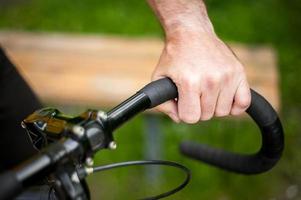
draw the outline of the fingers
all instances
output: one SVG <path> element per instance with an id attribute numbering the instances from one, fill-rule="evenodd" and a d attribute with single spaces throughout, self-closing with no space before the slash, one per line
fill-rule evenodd
<path id="1" fill-rule="evenodd" d="M 211 79 L 208 79 L 203 90 L 202 89 L 201 104 L 201 112 L 202 110 L 201 116 L 201 120 L 204 121 L 211 119 L 214 115 L 218 97 L 219 95 L 219 91 L 220 85 L 219 80 L 214 78 L 209 78 Z"/>
<path id="2" fill-rule="evenodd" d="M 177 104 L 175 100 L 171 100 L 169 101 L 168 101 L 164 103 L 157 107 L 158 110 L 168 115 L 171 119 L 177 123 L 181 122 L 180 121 L 178 114 Z"/>
<path id="3" fill-rule="evenodd" d="M 250 90 L 247 81 L 244 79 L 239 83 L 237 87 L 229 87 L 231 86 L 227 85 L 223 88 L 222 89 L 219 95 L 217 105 L 216 104 L 215 116 L 221 117 L 229 115 L 229 114 L 234 115 L 239 115 L 243 113 L 248 107 L 250 104 L 251 99 L 250 94 Z M 235 92 L 234 88 L 237 88 Z"/>
<path id="4" fill-rule="evenodd" d="M 197 82 L 194 83 L 193 81 L 189 80 L 185 81 L 183 81 L 178 87 L 178 95 L 179 93 L 178 102 L 178 114 L 181 121 L 191 124 L 196 123 L 200 120 L 201 113 L 200 100 L 200 96 L 199 92 L 197 88 L 199 88 Z"/>
<path id="5" fill-rule="evenodd" d="M 178 99 L 169 101 L 157 107 L 157 109 L 165 113 L 174 121 L 178 123 L 181 121 L 191 124 L 201 121 L 205 121 L 210 119 L 214 116 L 221 117 L 229 115 L 238 115 L 244 112 L 250 104 L 251 99 L 250 90 L 246 79 L 242 79 L 242 81 L 238 82 L 234 79 L 221 76 L 219 73 L 210 73 L 204 79 L 197 78 L 190 74 L 189 76 L 183 76 L 179 79 L 173 79 L 177 86 L 178 90 Z"/>
<path id="6" fill-rule="evenodd" d="M 210 80 L 206 85 L 202 91 L 202 95 L 196 90 L 197 86 L 189 85 L 189 84 L 184 87 L 182 85 L 178 87 L 179 93 L 178 101 L 173 100 L 166 102 L 158 107 L 158 109 L 166 114 L 174 121 L 178 123 L 181 121 L 192 124 L 192 123 L 196 123 L 201 120 L 203 121 L 211 119 L 214 115 L 220 117 L 230 115 L 240 115 L 247 109 L 250 104 L 251 99 L 250 94 L 250 90 L 247 81 L 245 80 L 240 83 L 236 91 L 233 89 L 234 87 L 225 86 L 220 91 L 220 85 L 218 81 Z"/>
<path id="7" fill-rule="evenodd" d="M 215 110 L 215 116 L 219 117 L 223 117 L 228 115 L 230 114 L 233 103 L 234 96 L 237 89 L 237 83 L 232 79 L 225 77 L 224 76 L 222 83 Z"/>
<path id="8" fill-rule="evenodd" d="M 234 92 L 232 92 L 226 89 L 223 89 L 220 93 L 220 95 L 219 95 L 215 111 L 215 116 L 219 117 L 223 117 L 229 115 L 231 111 L 232 104 L 233 102 Z"/>
<path id="9" fill-rule="evenodd" d="M 238 88 L 234 97 L 234 100 L 233 105 L 231 111 L 231 115 L 239 115 L 243 113 L 249 106 L 251 102 L 251 96 L 249 87 L 247 81 L 242 81 Z"/>

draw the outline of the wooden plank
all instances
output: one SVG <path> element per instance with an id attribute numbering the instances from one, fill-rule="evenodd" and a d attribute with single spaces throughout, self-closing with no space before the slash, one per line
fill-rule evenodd
<path id="1" fill-rule="evenodd" d="M 16 65 L 23 76 L 42 100 L 50 103 L 74 105 L 86 105 L 106 107 L 112 107 L 134 93 L 145 84 L 149 82 L 152 71 L 160 55 L 163 44 L 161 40 L 154 38 L 125 38 L 104 36 L 57 34 L 14 32 L 0 32 L 0 43 L 5 49 Z M 279 108 L 278 74 L 277 73 L 276 57 L 272 48 L 260 46 L 251 47 L 240 44 L 230 44 L 231 47 L 246 67 L 248 79 L 252 87 L 261 93 L 272 103 L 274 107 Z"/>

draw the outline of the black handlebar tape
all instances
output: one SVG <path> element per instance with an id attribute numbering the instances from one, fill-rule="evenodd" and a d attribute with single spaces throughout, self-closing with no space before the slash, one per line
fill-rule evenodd
<path id="1" fill-rule="evenodd" d="M 177 98 L 178 95 L 177 88 L 170 78 L 164 78 L 152 82 L 148 84 L 139 91 L 147 95 L 150 100 L 150 108 L 156 107 L 156 106 L 161 104 L 169 100 Z"/>
<path id="2" fill-rule="evenodd" d="M 256 174 L 265 172 L 272 168 L 277 163 L 281 156 L 284 148 L 284 136 L 282 126 L 277 114 L 270 104 L 260 95 L 251 89 L 251 94 L 252 98 L 250 107 L 247 110 L 247 112 L 257 124 L 261 131 L 262 139 L 262 144 L 260 149 L 257 153 L 249 155 L 243 155 L 229 152 L 219 149 L 212 148 L 205 145 L 189 141 L 181 142 L 180 149 L 183 154 L 191 158 L 202 161 L 226 170 L 243 174 Z"/>
<path id="3" fill-rule="evenodd" d="M 18 180 L 16 175 L 15 172 L 11 171 L 8 171 L 1 174 L 0 175 L 0 200 L 6 200 L 13 199 L 13 197 L 15 197 L 16 192 L 17 194 L 20 193 L 22 190 L 22 183 L 19 181 Z"/>
<path id="4" fill-rule="evenodd" d="M 219 149 L 212 148 L 205 145 L 189 141 L 181 142 L 180 149 L 183 154 L 191 158 L 197 159 L 229 171 L 245 174 L 255 174 L 265 172 L 273 167 L 281 157 L 284 146 L 284 138 L 282 126 L 277 114 L 270 104 L 260 95 L 251 89 L 251 98 L 252 98 L 250 107 L 247 109 L 247 113 L 251 116 L 261 130 L 262 140 L 262 144 L 261 149 L 256 154 L 249 155 L 236 154 Z M 143 88 L 140 92 L 142 92 L 148 96 L 150 100 L 150 108 L 154 107 L 171 99 L 177 98 L 177 89 L 174 83 L 168 78 L 164 78 L 150 83 Z"/>

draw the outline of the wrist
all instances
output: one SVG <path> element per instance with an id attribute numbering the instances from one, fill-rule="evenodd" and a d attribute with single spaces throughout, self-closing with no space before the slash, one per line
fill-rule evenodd
<path id="1" fill-rule="evenodd" d="M 166 32 L 166 36 L 165 41 L 166 43 L 179 44 L 185 44 L 187 45 L 195 43 L 201 44 L 205 42 L 214 40 L 218 40 L 218 38 L 213 29 L 209 30 L 199 29 L 200 28 L 194 29 L 186 29 L 183 27 L 181 27 L 181 28 L 172 32 Z"/>
<path id="2" fill-rule="evenodd" d="M 192 40 L 201 40 L 204 38 L 208 39 L 209 38 L 214 38 L 218 37 L 216 35 L 212 24 L 208 18 L 200 20 L 193 20 L 193 18 L 188 19 L 190 20 L 178 20 L 180 19 L 174 20 L 170 20 L 170 22 L 165 22 L 165 26 L 164 26 L 166 41 L 175 42 L 183 41 L 187 42 L 187 40 L 191 41 Z"/>

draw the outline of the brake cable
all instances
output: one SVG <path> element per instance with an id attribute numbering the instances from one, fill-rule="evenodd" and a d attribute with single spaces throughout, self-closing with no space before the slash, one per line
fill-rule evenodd
<path id="1" fill-rule="evenodd" d="M 184 172 L 186 176 L 182 183 L 169 191 L 153 196 L 140 199 L 143 200 L 151 200 L 160 199 L 171 195 L 181 190 L 189 183 L 191 176 L 190 170 L 184 166 L 175 162 L 170 161 L 156 160 L 139 160 L 137 161 L 132 161 L 122 162 L 105 165 L 93 167 L 93 173 L 112 169 L 117 168 L 130 166 L 145 165 L 158 165 L 172 167 L 179 169 Z"/>

